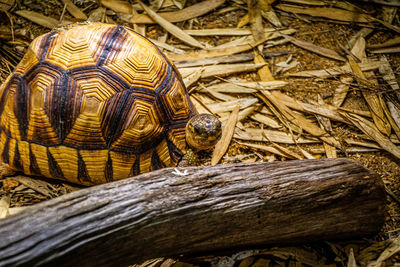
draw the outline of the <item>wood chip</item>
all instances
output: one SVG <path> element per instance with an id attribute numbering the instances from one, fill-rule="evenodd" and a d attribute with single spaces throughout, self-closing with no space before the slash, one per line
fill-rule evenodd
<path id="1" fill-rule="evenodd" d="M 222 5 L 226 0 L 207 0 L 190 6 L 186 8 L 176 11 L 171 12 L 159 13 L 162 18 L 172 23 L 177 22 L 184 21 L 201 16 L 205 14 Z M 141 15 L 133 16 L 130 20 L 131 23 L 144 24 L 152 24 L 157 23 L 152 16 L 148 16 L 143 14 L 139 14 Z"/>
<path id="2" fill-rule="evenodd" d="M 211 165 L 216 165 L 221 159 L 226 152 L 232 139 L 233 135 L 238 119 L 238 115 L 240 108 L 238 104 L 233 110 L 228 120 L 223 128 L 222 134 L 221 138 L 216 145 L 213 152 L 211 161 Z"/>

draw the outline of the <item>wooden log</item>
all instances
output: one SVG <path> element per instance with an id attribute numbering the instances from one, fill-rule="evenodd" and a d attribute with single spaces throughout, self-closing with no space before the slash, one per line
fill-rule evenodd
<path id="1" fill-rule="evenodd" d="M 92 266 L 119 266 L 131 264 L 153 257 L 179 255 L 225 249 L 237 249 L 269 244 L 290 244 L 316 241 L 359 238 L 377 233 L 383 224 L 385 196 L 383 184 L 378 176 L 356 162 L 344 159 L 326 159 L 263 163 L 224 165 L 180 168 L 187 171 L 188 175 L 176 175 L 171 167 L 124 180 L 80 190 L 34 206 L 0 221 L 0 266 L 11 265 Z"/>

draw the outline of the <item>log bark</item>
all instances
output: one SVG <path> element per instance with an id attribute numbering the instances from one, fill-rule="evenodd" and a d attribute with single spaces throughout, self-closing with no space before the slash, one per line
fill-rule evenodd
<path id="1" fill-rule="evenodd" d="M 237 249 L 270 244 L 288 244 L 330 240 L 359 238 L 377 233 L 384 222 L 384 211 L 385 195 L 382 181 L 377 175 L 356 162 L 344 159 L 327 159 L 263 163 L 223 165 L 183 168 L 179 170 L 187 170 L 189 174 L 185 176 L 174 174 L 171 167 L 124 180 L 80 190 L 36 205 L 19 214 L 14 215 L 0 221 L 0 266 L 11 265 L 92 266 L 120 266 L 142 261 L 148 258 L 229 249 Z"/>

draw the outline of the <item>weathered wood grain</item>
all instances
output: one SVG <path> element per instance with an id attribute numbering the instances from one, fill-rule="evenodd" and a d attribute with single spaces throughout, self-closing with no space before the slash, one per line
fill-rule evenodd
<path id="1" fill-rule="evenodd" d="M 382 182 L 379 177 L 356 162 L 344 159 L 331 159 L 249 164 L 222 165 L 184 168 L 190 173 L 186 176 L 175 175 L 172 168 L 164 169 L 115 182 L 77 191 L 32 207 L 21 213 L 9 217 L 0 221 L 0 266 L 8 265 L 97 266 L 121 266 L 138 262 L 151 257 L 169 256 L 223 249 L 244 248 L 258 245 L 295 243 L 337 239 L 358 238 L 376 233 L 383 224 L 385 195 Z"/>

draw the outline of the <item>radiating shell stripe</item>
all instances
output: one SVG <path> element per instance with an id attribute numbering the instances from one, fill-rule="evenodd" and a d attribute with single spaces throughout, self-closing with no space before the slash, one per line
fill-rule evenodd
<path id="1" fill-rule="evenodd" d="M 7 163 L 12 167 L 28 174 L 45 176 L 87 185 L 101 183 L 124 178 L 163 167 L 174 166 L 184 154 L 186 147 L 184 130 L 187 122 L 196 112 L 188 97 L 187 92 L 175 68 L 151 42 L 128 28 L 119 26 L 97 23 L 92 23 L 73 27 L 67 30 L 57 30 L 41 36 L 33 41 L 23 59 L 0 89 L 0 159 Z"/>

